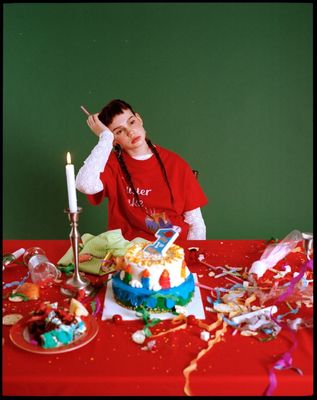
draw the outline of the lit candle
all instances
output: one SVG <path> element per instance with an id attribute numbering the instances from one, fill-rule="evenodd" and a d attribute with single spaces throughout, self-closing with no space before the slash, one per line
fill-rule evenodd
<path id="1" fill-rule="evenodd" d="M 71 157 L 69 152 L 68 151 L 67 156 L 66 174 L 67 182 L 68 197 L 69 207 L 69 211 L 73 213 L 78 211 L 77 210 L 77 201 L 76 192 L 75 179 L 74 166 L 71 162 Z"/>

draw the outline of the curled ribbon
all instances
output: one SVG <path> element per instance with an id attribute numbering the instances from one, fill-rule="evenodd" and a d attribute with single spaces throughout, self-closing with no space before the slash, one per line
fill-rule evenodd
<path id="1" fill-rule="evenodd" d="M 284 326 L 290 333 L 292 337 L 292 345 L 289 351 L 285 352 L 277 362 L 272 367 L 269 372 L 269 383 L 267 387 L 264 392 L 264 396 L 271 396 L 277 386 L 277 380 L 276 375 L 274 370 L 292 369 L 301 375 L 304 373 L 298 368 L 292 366 L 292 358 L 291 354 L 298 347 L 298 342 L 296 338 L 292 329 L 288 326 L 280 323 L 279 320 L 271 315 L 270 317 L 280 326 L 282 327 Z M 276 304 L 283 301 L 293 293 L 296 284 L 300 281 L 307 269 L 313 270 L 313 260 L 309 260 L 303 264 L 299 273 L 296 277 L 292 279 L 289 286 L 287 290 L 278 297 L 274 304 Z"/>
<path id="2" fill-rule="evenodd" d="M 16 281 L 10 282 L 4 285 L 3 288 L 4 289 L 9 287 L 20 286 L 27 280 L 30 275 L 30 274 L 28 271 L 27 273 L 23 278 L 21 281 Z"/>
<path id="3" fill-rule="evenodd" d="M 185 382 L 184 391 L 187 396 L 191 396 L 192 395 L 189 384 L 189 376 L 191 372 L 197 369 L 197 363 L 199 359 L 203 356 L 217 343 L 221 340 L 223 335 L 227 329 L 227 324 L 223 322 L 222 317 L 219 313 L 217 321 L 206 328 L 209 332 L 214 329 L 223 323 L 223 327 L 215 332 L 215 337 L 209 340 L 207 348 L 201 350 L 198 354 L 196 358 L 192 360 L 188 366 L 183 370 L 183 373 L 185 378 Z M 206 324 L 201 323 L 200 327 L 201 326 Z"/>

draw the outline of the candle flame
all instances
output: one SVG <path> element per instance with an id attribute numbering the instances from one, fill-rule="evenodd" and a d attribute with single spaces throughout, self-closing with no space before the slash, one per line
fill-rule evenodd
<path id="1" fill-rule="evenodd" d="M 67 164 L 71 164 L 71 156 L 69 152 L 67 152 Z"/>

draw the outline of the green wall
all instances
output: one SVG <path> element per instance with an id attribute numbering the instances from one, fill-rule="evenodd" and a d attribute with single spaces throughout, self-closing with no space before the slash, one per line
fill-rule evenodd
<path id="1" fill-rule="evenodd" d="M 124 98 L 142 115 L 146 129 L 152 141 L 177 152 L 201 173 L 199 179 L 209 199 L 209 204 L 203 209 L 208 239 L 237 239 L 283 237 L 292 230 L 312 231 L 313 187 L 312 56 L 313 4 L 285 3 L 49 3 L 4 4 L 4 33 L 3 184 L 3 238 L 8 239 L 67 239 L 70 229 L 64 210 L 68 205 L 65 172 L 66 152 L 70 151 L 77 172 L 98 139 L 88 129 L 80 104 L 97 113 L 111 98 Z M 80 233 L 100 234 L 106 228 L 106 202 L 97 207 L 90 206 L 84 196 L 78 192 L 78 202 L 83 208 L 79 224 Z"/>

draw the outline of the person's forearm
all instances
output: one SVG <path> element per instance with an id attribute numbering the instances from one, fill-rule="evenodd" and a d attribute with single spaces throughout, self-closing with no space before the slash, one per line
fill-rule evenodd
<path id="1" fill-rule="evenodd" d="M 76 177 L 76 189 L 85 194 L 94 194 L 99 192 L 103 190 L 103 184 L 100 179 L 100 174 L 103 170 L 109 158 L 112 149 L 113 139 L 113 135 L 109 129 L 104 131 L 100 134 L 98 142 L 84 162 L 83 166 L 80 169 Z"/>
<path id="2" fill-rule="evenodd" d="M 206 228 L 204 220 L 201 213 L 201 209 L 200 208 L 196 208 L 196 209 L 188 211 L 187 210 L 184 214 L 185 223 L 186 221 L 189 225 L 189 231 L 187 236 L 187 240 L 206 240 Z"/>

